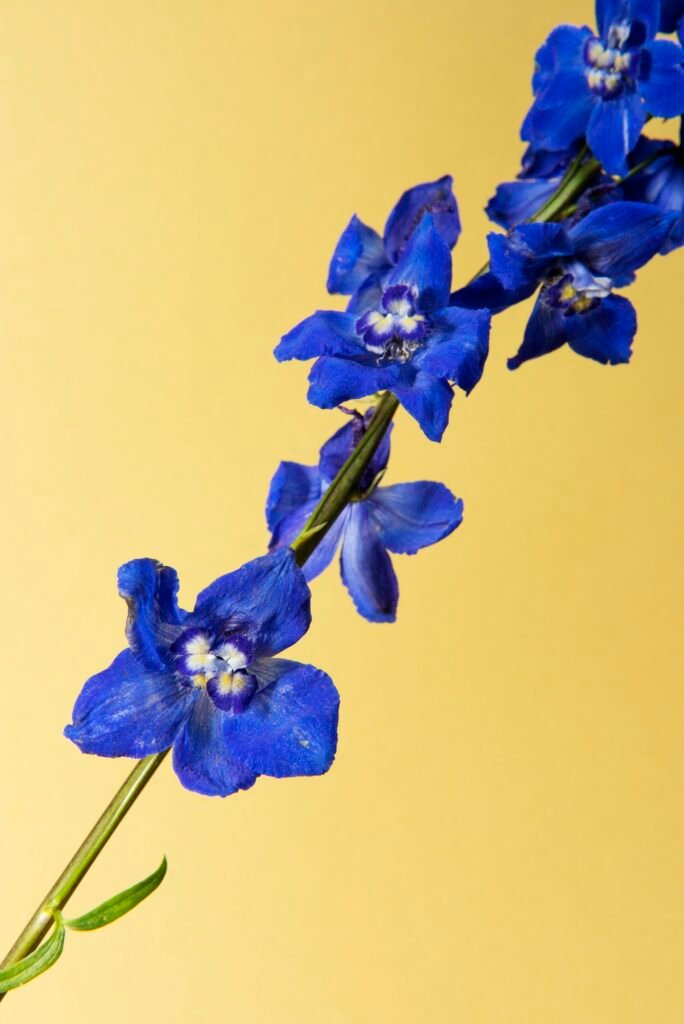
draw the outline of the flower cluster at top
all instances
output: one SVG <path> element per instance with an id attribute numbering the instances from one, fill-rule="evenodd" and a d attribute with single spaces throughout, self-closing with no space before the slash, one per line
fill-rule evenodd
<path id="1" fill-rule="evenodd" d="M 308 401 L 324 410 L 338 408 L 349 417 L 321 448 L 317 466 L 282 461 L 272 479 L 266 505 L 270 552 L 215 580 L 199 595 L 192 613 L 178 608 L 176 572 L 151 558 L 131 561 L 119 570 L 119 591 L 128 604 L 127 647 L 108 668 L 87 680 L 65 733 L 86 753 L 139 758 L 173 748 L 173 766 L 183 785 L 200 793 L 224 796 L 250 787 L 260 775 L 284 777 L 325 773 L 335 756 L 339 697 L 329 677 L 317 668 L 277 656 L 304 635 L 310 623 L 310 582 L 330 564 L 339 549 L 342 579 L 359 613 L 370 622 L 395 621 L 399 587 L 390 554 L 412 554 L 449 536 L 462 521 L 463 505 L 442 483 L 423 481 L 382 486 L 390 452 L 391 416 L 399 403 L 433 442 L 442 440 L 457 390 L 469 394 L 481 379 L 488 357 L 491 316 L 534 296 L 534 305 L 511 368 L 565 346 L 603 365 L 629 362 L 637 318 L 630 300 L 614 292 L 629 285 L 643 264 L 684 244 L 684 150 L 682 144 L 641 135 L 647 120 L 684 116 L 684 0 L 596 0 L 596 29 L 563 25 L 555 28 L 538 52 L 533 80 L 534 100 L 521 129 L 527 147 L 518 178 L 499 186 L 486 211 L 504 231 L 488 235 L 489 266 L 466 285 L 452 290 L 452 252 L 462 229 L 449 175 L 407 190 L 390 212 L 382 236 L 354 215 L 334 248 L 327 281 L 329 293 L 347 296 L 346 308 L 314 312 L 286 334 L 275 349 L 277 360 L 314 360 L 309 376 Z M 375 407 L 361 413 L 342 404 L 368 398 Z"/>

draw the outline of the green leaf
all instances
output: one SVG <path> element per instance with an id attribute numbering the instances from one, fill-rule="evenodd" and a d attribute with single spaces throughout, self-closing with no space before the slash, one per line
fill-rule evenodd
<path id="1" fill-rule="evenodd" d="M 45 942 L 31 953 L 16 963 L 0 971 L 0 994 L 27 983 L 51 967 L 59 958 L 63 950 L 65 935 L 65 928 L 60 916 L 55 919 L 54 930 Z"/>
<path id="2" fill-rule="evenodd" d="M 69 929 L 81 931 L 94 930 L 109 924 L 126 914 L 146 898 L 160 885 L 167 871 L 167 861 L 165 856 L 160 866 L 157 870 L 146 878 L 106 901 L 92 910 L 81 916 L 64 922 Z"/>

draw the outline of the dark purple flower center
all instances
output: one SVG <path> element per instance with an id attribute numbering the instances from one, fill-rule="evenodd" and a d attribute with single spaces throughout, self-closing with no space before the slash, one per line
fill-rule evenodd
<path id="1" fill-rule="evenodd" d="M 546 280 L 542 287 L 541 294 L 542 300 L 547 307 L 562 312 L 564 316 L 585 313 L 596 307 L 601 300 L 611 294 L 612 282 L 608 277 L 595 277 L 582 263 L 574 262 L 564 267 L 560 268 Z"/>
<path id="2" fill-rule="evenodd" d="M 221 710 L 238 714 L 245 711 L 258 687 L 256 678 L 247 670 L 253 651 L 253 646 L 247 638 L 239 634 L 217 636 L 211 631 L 199 628 L 193 628 L 183 632 L 173 645 L 174 664 L 178 677 L 184 685 L 205 689 L 215 705 Z"/>
<path id="3" fill-rule="evenodd" d="M 594 36 L 587 40 L 584 52 L 586 67 L 586 76 L 589 87 L 594 94 L 604 99 L 617 98 L 625 92 L 634 89 L 643 54 L 639 47 L 629 44 L 634 34 L 631 25 L 617 25 L 610 28 L 606 42 Z"/>
<path id="4" fill-rule="evenodd" d="M 430 325 L 428 317 L 416 309 L 418 294 L 416 287 L 404 285 L 392 285 L 383 292 L 379 308 L 366 312 L 356 323 L 356 331 L 363 339 L 364 344 L 368 351 L 378 356 L 380 360 L 406 363 L 420 346 L 429 333 Z"/>

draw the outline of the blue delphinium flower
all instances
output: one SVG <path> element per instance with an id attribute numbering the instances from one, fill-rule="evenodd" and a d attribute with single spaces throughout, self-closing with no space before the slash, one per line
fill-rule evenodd
<path id="1" fill-rule="evenodd" d="M 435 181 L 418 185 L 404 192 L 390 213 L 382 236 L 354 215 L 339 239 L 330 264 L 327 285 L 329 292 L 353 296 L 349 307 L 353 312 L 359 300 L 355 293 L 363 295 L 366 290 L 380 285 L 401 257 L 413 233 L 423 217 L 428 213 L 432 216 L 436 228 L 448 246 L 453 249 L 461 230 L 457 202 L 452 189 L 452 177 L 447 175 Z"/>
<path id="2" fill-rule="evenodd" d="M 643 162 L 648 161 L 647 165 L 628 178 L 620 187 L 620 192 L 626 199 L 651 203 L 659 209 L 676 215 L 671 228 L 659 250 L 663 255 L 684 245 L 684 148 L 681 138 L 679 145 L 669 142 L 642 138 L 633 153 L 631 161 L 636 169 Z"/>
<path id="3" fill-rule="evenodd" d="M 563 151 L 585 136 L 591 150 L 609 173 L 623 175 L 627 170 L 627 157 L 636 144 L 648 114 L 669 118 L 684 113 L 684 52 L 678 44 L 669 40 L 655 40 L 660 14 L 658 0 L 596 0 L 597 36 L 588 27 L 558 26 L 537 54 L 537 69 L 532 83 L 536 98 L 523 126 L 522 137 L 538 148 Z"/>
<path id="4" fill-rule="evenodd" d="M 72 723 L 64 732 L 84 753 L 141 758 L 173 747 L 173 766 L 183 786 L 202 794 L 225 796 L 253 785 L 259 775 L 282 777 L 322 774 L 330 767 L 335 754 L 339 697 L 329 676 L 313 667 L 273 656 L 298 641 L 310 625 L 310 592 L 290 549 L 259 558 L 220 578 L 199 594 L 192 614 L 181 610 L 177 603 L 178 577 L 174 570 L 151 559 L 137 559 L 122 566 L 118 576 L 119 592 L 128 604 L 127 638 L 129 645 L 107 669 L 88 679 L 75 704 Z"/>
<path id="5" fill-rule="evenodd" d="M 493 299 L 502 309 L 506 304 L 500 297 L 509 294 L 511 304 L 532 294 L 542 285 L 518 354 L 507 362 L 513 370 L 529 359 L 551 352 L 566 343 L 577 353 L 605 364 L 629 362 L 633 337 L 636 331 L 636 314 L 629 300 L 612 294 L 614 288 L 625 286 L 634 280 L 635 272 L 658 252 L 672 227 L 674 216 L 644 203 L 614 202 L 593 211 L 577 223 L 566 226 L 560 223 L 528 224 L 515 229 L 506 236 L 493 234 L 488 237 L 491 261 L 491 278 L 497 287 Z"/>
<path id="6" fill-rule="evenodd" d="M 450 380 L 468 394 L 480 379 L 488 351 L 489 313 L 483 310 L 465 310 L 448 306 L 451 277 L 451 252 L 429 214 L 422 217 L 395 267 L 390 271 L 381 288 L 370 289 L 355 312 L 317 311 L 284 336 L 274 353 L 279 360 L 317 358 L 309 375 L 308 401 L 326 409 L 385 390 L 391 390 L 410 415 L 414 417 L 431 440 L 439 441 L 446 427 L 453 396 Z"/>
<path id="7" fill-rule="evenodd" d="M 340 546 L 342 578 L 360 614 L 373 622 L 390 622 L 395 620 L 398 598 L 398 584 L 388 552 L 411 554 L 448 536 L 462 521 L 463 505 L 443 484 L 424 481 L 380 487 L 379 483 L 388 462 L 390 447 L 389 430 L 359 482 L 356 496 L 335 522 L 304 566 L 304 574 L 309 581 L 326 568 Z M 337 472 L 363 435 L 372 414 L 370 410 L 364 417 L 357 413 L 322 446 L 318 465 L 313 467 L 291 462 L 281 462 L 272 480 L 266 506 L 267 523 L 272 533 L 271 548 L 277 549 L 290 544 L 300 531 Z"/>

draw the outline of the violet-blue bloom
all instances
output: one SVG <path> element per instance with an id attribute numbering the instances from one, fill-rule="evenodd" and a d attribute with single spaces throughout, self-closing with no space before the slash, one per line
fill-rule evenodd
<path id="1" fill-rule="evenodd" d="M 462 521 L 463 505 L 443 484 L 424 481 L 380 487 L 379 481 L 386 468 L 390 449 L 390 435 L 388 431 L 359 483 L 356 497 L 341 514 L 304 566 L 304 574 L 309 581 L 324 570 L 340 547 L 342 578 L 360 614 L 372 622 L 390 622 L 395 620 L 398 598 L 398 585 L 389 552 L 411 554 L 448 536 Z M 357 413 L 322 446 L 318 465 L 313 467 L 291 462 L 281 462 L 271 482 L 266 509 L 267 523 L 272 533 L 271 548 L 278 549 L 291 543 L 301 530 L 335 475 L 364 433 L 371 416 L 369 411 L 364 417 Z"/>
<path id="2" fill-rule="evenodd" d="M 366 290 L 380 286 L 402 255 L 412 235 L 424 216 L 430 214 L 437 230 L 450 248 L 455 245 L 461 230 L 457 202 L 453 192 L 451 176 L 447 175 L 435 181 L 418 185 L 404 192 L 390 213 L 382 236 L 354 215 L 339 239 L 329 267 L 327 286 L 329 292 L 352 296 L 349 306 L 350 310 L 357 309 Z"/>
<path id="3" fill-rule="evenodd" d="M 660 17 L 659 0 L 596 0 L 597 36 L 589 28 L 562 25 L 554 29 L 537 54 L 537 65 L 533 82 L 535 99 L 522 127 L 522 137 L 538 148 L 549 150 L 566 150 L 585 136 L 591 150 L 609 173 L 623 175 L 627 170 L 627 156 L 636 145 L 648 114 L 669 118 L 684 113 L 684 50 L 672 40 L 655 39 Z"/>
<path id="4" fill-rule="evenodd" d="M 106 670 L 88 679 L 75 704 L 72 723 L 64 732 L 84 753 L 141 758 L 173 747 L 173 766 L 184 787 L 208 795 L 225 796 L 252 786 L 259 775 L 282 777 L 323 774 L 335 756 L 339 697 L 330 677 L 314 667 L 274 656 L 300 639 L 310 624 L 310 592 L 291 550 L 286 549 L 256 559 L 215 581 L 199 594 L 193 613 L 177 607 L 178 576 L 174 570 L 151 559 L 138 559 L 122 565 L 118 576 L 119 592 L 128 604 L 127 647 Z"/>
<path id="5" fill-rule="evenodd" d="M 576 352 L 604 364 L 629 362 L 633 337 L 636 331 L 636 314 L 629 300 L 612 294 L 614 288 L 624 287 L 633 281 L 635 271 L 661 250 L 677 219 L 676 215 L 644 203 L 614 201 L 596 209 L 577 222 L 521 225 L 507 235 L 493 234 L 488 235 L 491 271 L 455 294 L 454 299 L 461 303 L 487 303 L 493 311 L 500 311 L 530 296 L 542 285 L 518 354 L 507 362 L 513 370 L 529 359 L 551 352 L 566 343 Z"/>
<path id="6" fill-rule="evenodd" d="M 432 441 L 439 441 L 447 425 L 453 393 L 450 381 L 468 393 L 481 377 L 488 351 L 490 312 L 449 307 L 452 253 L 433 222 L 432 215 L 426 214 L 416 228 L 395 267 L 391 269 L 381 288 L 370 288 L 354 312 L 317 311 L 284 336 L 274 352 L 278 361 L 316 358 L 309 376 L 308 401 L 322 408 L 333 408 L 344 402 L 390 390 Z"/>

